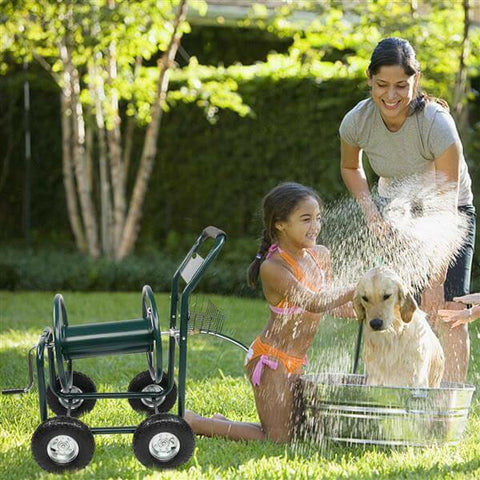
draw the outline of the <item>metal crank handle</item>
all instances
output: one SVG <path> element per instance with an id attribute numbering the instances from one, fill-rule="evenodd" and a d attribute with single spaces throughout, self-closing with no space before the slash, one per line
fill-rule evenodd
<path id="1" fill-rule="evenodd" d="M 20 394 L 27 393 L 26 388 L 18 388 L 14 389 L 5 389 L 0 392 L 5 395 L 16 394 Z"/>
<path id="2" fill-rule="evenodd" d="M 5 395 L 19 394 L 28 393 L 33 386 L 34 381 L 33 374 L 33 357 L 32 352 L 37 348 L 37 344 L 29 350 L 28 355 L 29 378 L 29 383 L 26 388 L 22 388 L 4 389 L 0 392 Z"/>

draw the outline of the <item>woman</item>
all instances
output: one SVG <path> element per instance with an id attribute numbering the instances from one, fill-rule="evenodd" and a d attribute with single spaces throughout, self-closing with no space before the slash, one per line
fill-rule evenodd
<path id="1" fill-rule="evenodd" d="M 371 97 L 358 103 L 344 118 L 340 126 L 341 148 L 341 174 L 346 186 L 359 203 L 373 232 L 380 236 L 388 234 L 388 228 L 371 196 L 362 163 L 362 150 L 367 154 L 372 168 L 379 177 L 378 189 L 381 196 L 387 197 L 396 180 L 418 175 L 451 182 L 456 190 L 455 203 L 452 207 L 464 212 L 469 217 L 469 234 L 460 256 L 449 267 L 445 277 L 432 279 L 423 296 L 423 308 L 434 312 L 446 301 L 445 307 L 455 309 L 458 305 L 451 301 L 453 297 L 468 294 L 475 236 L 475 212 L 470 178 L 458 133 L 445 101 L 431 97 L 419 91 L 420 68 L 413 49 L 408 41 L 398 38 L 386 38 L 379 43 L 373 52 L 367 72 L 368 84 L 371 88 Z M 446 362 L 445 380 L 462 382 L 465 378 L 468 366 L 469 350 L 469 339 L 466 324 L 453 330 L 444 328 L 444 322 L 438 322 L 438 332 L 445 352 Z"/>

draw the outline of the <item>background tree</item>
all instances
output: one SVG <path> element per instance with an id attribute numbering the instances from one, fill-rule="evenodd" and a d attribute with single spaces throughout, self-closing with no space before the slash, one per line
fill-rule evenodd
<path id="1" fill-rule="evenodd" d="M 251 19 L 244 20 L 236 41 L 251 37 L 253 23 L 291 47 L 257 58 L 243 55 L 244 44 L 230 46 L 240 61 L 224 67 L 221 58 L 211 65 L 203 50 L 206 37 L 187 43 L 195 34 L 181 18 L 187 2 L 144 0 L 132 3 L 123 1 L 57 2 L 22 0 L 14 4 L 0 0 L 2 14 L 0 27 L 4 42 L 2 71 L 14 62 L 34 61 L 44 66 L 61 93 L 64 179 L 69 220 L 78 248 L 95 257 L 102 255 L 121 259 L 133 250 L 147 202 L 150 224 L 143 223 L 143 235 L 162 239 L 173 230 L 183 233 L 213 219 L 229 218 L 228 226 L 237 235 L 247 235 L 256 202 L 250 198 L 265 190 L 265 183 L 292 177 L 304 182 L 329 180 L 325 195 L 332 198 L 342 192 L 337 182 L 336 121 L 363 96 L 369 95 L 364 75 L 372 49 L 381 38 L 390 35 L 404 36 L 415 46 L 423 69 L 421 83 L 427 92 L 450 101 L 453 112 L 475 93 L 467 81 L 479 73 L 480 29 L 467 28 L 469 3 L 438 0 L 399 2 L 380 0 L 373 2 L 294 2 L 274 11 L 255 3 Z M 269 99 L 284 104 L 285 113 L 314 119 L 307 127 L 285 114 L 277 114 L 270 120 L 263 106 Z M 187 49 L 203 59 L 200 63 L 194 55 L 163 62 L 175 50 L 176 39 L 186 32 Z M 309 129 L 321 129 L 330 167 L 318 165 L 319 151 Z M 296 83 L 304 93 L 312 87 L 316 105 L 311 105 L 290 91 Z M 218 177 L 225 165 L 235 174 L 235 183 L 218 185 Z M 176 129 L 158 128 L 164 112 L 170 112 Z M 228 42 L 231 30 L 224 29 L 213 48 L 220 52 L 223 44 Z M 315 161 L 315 177 L 306 176 L 299 163 Z M 474 133 L 476 126 L 467 122 L 461 136 Z M 270 132 L 282 130 L 282 142 L 272 140 Z M 236 115 L 258 114 L 264 118 L 238 119 Z M 270 157 L 285 168 L 268 167 Z M 197 146 L 184 137 L 201 136 Z M 155 180 L 155 188 L 146 192 L 151 175 Z M 198 118 L 201 111 L 215 128 Z M 206 7 L 201 2 L 190 1 L 190 7 Z M 282 122 L 291 122 L 284 134 Z M 248 58 L 249 65 L 241 65 L 241 58 Z M 253 146 L 253 129 L 259 138 Z M 329 93 L 317 96 L 319 88 Z M 247 160 L 251 157 L 255 163 L 253 169 Z M 241 99 L 247 98 L 252 110 Z"/>
<path id="2" fill-rule="evenodd" d="M 280 11 L 267 22 L 268 10 L 263 10 L 264 19 L 255 20 L 260 28 L 265 28 L 283 35 L 291 35 L 294 41 L 288 53 L 308 67 L 321 72 L 319 65 L 336 65 L 338 72 L 347 67 L 350 76 L 363 76 L 372 51 L 378 41 L 388 36 L 397 36 L 408 39 L 416 50 L 422 69 L 422 84 L 426 90 L 449 101 L 452 113 L 460 130 L 466 135 L 469 126 L 466 104 L 474 95 L 468 79 L 478 74 L 480 66 L 480 33 L 478 28 L 473 31 L 471 22 L 473 0 L 456 1 L 436 0 L 397 2 L 378 0 L 373 2 L 357 2 L 331 1 L 323 4 L 313 1 L 294 3 Z M 306 12 L 315 13 L 308 22 L 304 18 L 299 22 L 294 14 L 300 8 Z M 259 10 L 254 8 L 252 12 L 253 18 L 258 18 Z"/>
<path id="3" fill-rule="evenodd" d="M 63 176 L 69 220 L 77 248 L 96 259 L 102 255 L 122 259 L 132 252 L 137 238 L 150 176 L 156 157 L 162 112 L 166 107 L 170 71 L 179 67 L 175 60 L 182 36 L 189 28 L 186 18 L 188 0 L 155 1 L 145 0 L 135 2 L 104 0 L 81 2 L 70 0 L 59 2 L 23 0 L 16 2 L 2 2 L 3 17 L 0 32 L 4 41 L 4 56 L 20 61 L 34 60 L 45 68 L 59 88 L 61 105 Z M 218 98 L 221 108 L 230 108 L 243 116 L 250 111 L 235 91 L 236 83 L 212 81 L 203 86 L 194 73 L 198 65 L 194 58 L 183 68 L 196 87 L 179 91 L 175 98 L 182 100 L 184 91 L 188 101 L 201 100 L 208 113 Z M 137 171 L 131 172 L 132 138 L 136 123 L 145 125 L 144 140 Z M 194 1 L 192 7 L 205 9 L 204 2 Z M 126 117 L 126 126 L 121 125 Z"/>

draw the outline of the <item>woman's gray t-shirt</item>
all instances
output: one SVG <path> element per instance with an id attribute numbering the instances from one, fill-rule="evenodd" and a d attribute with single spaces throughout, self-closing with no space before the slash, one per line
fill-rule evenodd
<path id="1" fill-rule="evenodd" d="M 373 100 L 369 98 L 360 102 L 345 115 L 339 130 L 342 140 L 348 144 L 360 147 L 367 155 L 372 168 L 379 177 L 379 193 L 388 196 L 388 187 L 392 180 L 399 179 L 418 174 L 433 175 L 434 171 L 434 160 L 440 156 L 451 144 L 460 140 L 453 118 L 442 106 L 435 102 L 427 102 L 424 109 L 409 116 L 398 132 L 392 132 L 387 129 Z M 458 206 L 471 204 L 473 200 L 471 188 L 471 180 L 468 172 L 468 168 L 462 152 L 460 160 L 459 179 L 459 191 Z"/>

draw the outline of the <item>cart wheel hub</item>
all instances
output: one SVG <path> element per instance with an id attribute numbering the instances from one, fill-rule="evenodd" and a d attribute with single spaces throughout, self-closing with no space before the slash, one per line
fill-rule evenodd
<path id="1" fill-rule="evenodd" d="M 68 399 L 60 398 L 59 396 L 59 403 L 64 407 L 67 409 L 70 408 L 74 410 L 78 408 L 83 404 L 84 400 L 80 398 L 76 399 Z M 69 393 L 83 393 L 83 391 L 79 388 L 73 385 L 72 386 L 68 392 Z M 66 393 L 62 388 L 62 393 Z"/>
<path id="2" fill-rule="evenodd" d="M 155 408 L 155 406 L 159 406 L 160 405 L 164 402 L 165 398 L 164 396 L 154 400 L 151 398 L 142 398 L 141 401 L 143 404 L 150 408 Z M 151 384 L 146 386 L 146 387 L 142 389 L 142 392 L 153 392 L 155 393 L 162 392 L 165 390 L 159 385 L 155 384 Z"/>
<path id="3" fill-rule="evenodd" d="M 65 435 L 59 435 L 54 437 L 48 442 L 47 449 L 47 453 L 50 458 L 55 462 L 59 464 L 67 464 L 71 462 L 78 456 L 79 450 L 79 446 L 75 439 L 69 436 Z"/>
<path id="4" fill-rule="evenodd" d="M 160 461 L 165 462 L 170 460 L 175 457 L 178 453 L 180 449 L 180 442 L 176 436 L 168 432 L 163 432 L 153 436 L 149 443 L 149 450 L 152 456 Z"/>

